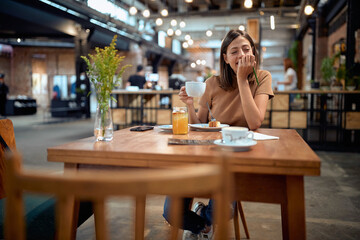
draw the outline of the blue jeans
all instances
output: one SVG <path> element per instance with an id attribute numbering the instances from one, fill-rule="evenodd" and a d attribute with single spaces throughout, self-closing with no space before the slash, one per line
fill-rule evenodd
<path id="1" fill-rule="evenodd" d="M 203 208 L 199 216 L 195 212 L 191 211 L 191 207 L 190 205 L 192 202 L 192 198 L 184 198 L 183 201 L 183 224 L 182 229 L 191 231 L 192 232 L 196 234 L 198 234 L 204 229 L 206 225 L 211 226 L 213 222 L 212 219 L 213 207 L 214 201 L 210 198 L 208 205 Z M 170 197 L 166 197 L 164 205 L 164 209 L 163 216 L 166 220 L 167 222 L 171 224 L 170 219 L 169 213 L 171 201 Z M 233 216 L 233 210 L 235 206 L 236 202 L 234 201 L 231 215 L 231 219 Z"/>

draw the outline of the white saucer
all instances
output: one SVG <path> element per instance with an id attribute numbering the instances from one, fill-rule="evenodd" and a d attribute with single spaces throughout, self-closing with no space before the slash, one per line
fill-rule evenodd
<path id="1" fill-rule="evenodd" d="M 237 152 L 242 151 L 246 151 L 250 150 L 250 147 L 256 145 L 257 143 L 257 141 L 252 140 L 227 144 L 222 141 L 222 139 L 218 139 L 214 141 L 214 144 L 226 150 L 234 151 Z"/>
<path id="2" fill-rule="evenodd" d="M 164 131 L 172 131 L 172 125 L 161 125 L 156 127 L 158 127 L 158 128 Z"/>
<path id="3" fill-rule="evenodd" d="M 189 124 L 189 126 L 199 131 L 220 131 L 223 127 L 227 127 L 230 125 L 226 124 L 220 124 L 220 126 L 218 127 L 209 127 L 209 124 L 205 123 L 206 124 L 201 123 L 199 124 Z"/>

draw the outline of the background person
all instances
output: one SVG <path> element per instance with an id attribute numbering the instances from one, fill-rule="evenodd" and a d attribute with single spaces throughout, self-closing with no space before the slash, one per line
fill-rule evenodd
<path id="1" fill-rule="evenodd" d="M 141 89 L 145 88 L 146 86 L 147 81 L 146 81 L 144 69 L 142 65 L 138 65 L 137 67 L 136 74 L 130 76 L 126 85 L 127 86 L 138 86 L 140 90 Z"/>
<path id="2" fill-rule="evenodd" d="M 6 114 L 6 109 L 7 95 L 9 91 L 8 86 L 5 84 L 4 79 L 5 75 L 2 73 L 0 73 L 0 115 L 5 116 Z"/>
<path id="3" fill-rule="evenodd" d="M 193 98 L 187 95 L 185 87 L 182 87 L 179 93 L 180 99 L 187 105 L 189 116 L 189 123 L 208 123 L 210 119 L 207 103 L 209 104 L 213 115 L 218 121 L 234 126 L 238 126 L 247 127 L 253 130 L 260 127 L 265 116 L 268 100 L 274 96 L 272 89 L 272 80 L 271 75 L 268 71 L 258 70 L 259 57 L 252 38 L 245 32 L 240 30 L 230 30 L 226 35 L 222 42 L 220 56 L 220 75 L 211 77 L 205 81 L 206 85 L 206 90 L 199 102 L 199 107 L 196 113 Z M 193 212 L 189 210 L 189 204 L 192 200 L 187 197 L 184 201 L 184 210 L 183 228 L 185 229 L 183 237 L 184 240 L 193 239 L 212 239 L 213 234 L 212 221 L 212 209 L 213 201 L 209 200 L 209 205 L 199 202 L 194 204 Z M 165 201 L 163 217 L 169 222 L 169 201 L 168 197 Z M 255 68 L 259 83 L 258 85 L 253 72 L 253 68 Z"/>
<path id="4" fill-rule="evenodd" d="M 277 82 L 278 85 L 284 85 L 284 90 L 297 90 L 297 77 L 296 72 L 294 69 L 293 63 L 291 59 L 289 58 L 284 58 L 283 62 L 284 66 L 285 75 L 284 76 L 284 81 Z"/>

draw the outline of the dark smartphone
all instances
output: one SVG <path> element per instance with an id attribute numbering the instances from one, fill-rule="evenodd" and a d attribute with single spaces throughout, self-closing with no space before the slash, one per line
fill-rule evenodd
<path id="1" fill-rule="evenodd" d="M 144 131 L 151 130 L 155 127 L 151 126 L 137 126 L 139 127 L 130 128 L 130 131 Z"/>

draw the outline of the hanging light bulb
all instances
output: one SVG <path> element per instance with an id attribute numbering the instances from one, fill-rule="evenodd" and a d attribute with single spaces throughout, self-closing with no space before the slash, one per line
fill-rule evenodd
<path id="1" fill-rule="evenodd" d="M 197 67 L 196 66 L 196 63 L 192 62 L 190 66 L 193 68 Z"/>
<path id="2" fill-rule="evenodd" d="M 167 35 L 169 36 L 173 36 L 174 32 L 174 30 L 170 28 L 167 30 Z"/>
<path id="3" fill-rule="evenodd" d="M 252 0 L 245 0 L 244 4 L 245 8 L 252 8 L 253 4 Z"/>
<path id="4" fill-rule="evenodd" d="M 180 31 L 182 30 L 178 29 L 175 31 L 175 35 L 178 36 L 180 36 L 182 32 Z"/>
<path id="5" fill-rule="evenodd" d="M 161 15 L 164 17 L 168 16 L 168 11 L 165 7 L 162 11 L 161 9 Z"/>
<path id="6" fill-rule="evenodd" d="M 189 41 L 191 38 L 192 37 L 188 34 L 186 34 L 184 38 L 185 38 L 186 41 Z"/>
<path id="7" fill-rule="evenodd" d="M 157 26 L 161 26 L 163 24 L 163 20 L 161 18 L 157 18 L 156 20 L 156 24 Z"/>
<path id="8" fill-rule="evenodd" d="M 143 16 L 146 18 L 150 17 L 150 10 L 149 9 L 145 9 L 143 12 Z"/>
<path id="9" fill-rule="evenodd" d="M 201 60 L 201 65 L 205 65 L 206 64 L 206 60 Z"/>
<path id="10" fill-rule="evenodd" d="M 182 46 L 184 47 L 182 48 L 188 48 L 189 46 L 187 42 L 183 42 Z"/>
<path id="11" fill-rule="evenodd" d="M 183 21 L 182 20 L 179 24 L 180 28 L 184 28 L 186 25 L 187 24 Z"/>
<path id="12" fill-rule="evenodd" d="M 313 13 L 314 9 L 311 5 L 307 4 L 309 5 L 306 5 L 304 9 L 304 13 L 307 15 L 311 15 Z"/>
<path id="13" fill-rule="evenodd" d="M 271 15 L 270 18 L 270 24 L 271 30 L 275 30 L 275 19 L 273 15 Z"/>
<path id="14" fill-rule="evenodd" d="M 190 40 L 189 38 L 188 43 L 190 46 L 193 44 L 193 40 L 191 39 Z"/>
<path id="15" fill-rule="evenodd" d="M 130 7 L 129 11 L 130 15 L 136 15 L 138 10 L 137 10 L 135 6 L 131 6 L 133 7 Z"/>
<path id="16" fill-rule="evenodd" d="M 178 24 L 177 23 L 176 19 L 172 19 L 170 23 L 171 25 L 172 26 L 174 27 Z"/>
<path id="17" fill-rule="evenodd" d="M 238 29 L 241 31 L 245 31 L 245 26 L 244 25 L 240 25 Z"/>
<path id="18" fill-rule="evenodd" d="M 201 60 L 199 58 L 197 61 L 196 59 L 196 64 L 199 65 L 201 64 Z"/>
<path id="19" fill-rule="evenodd" d="M 211 37 L 213 33 L 211 30 L 207 30 L 206 32 L 206 36 Z"/>

